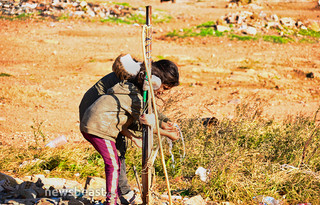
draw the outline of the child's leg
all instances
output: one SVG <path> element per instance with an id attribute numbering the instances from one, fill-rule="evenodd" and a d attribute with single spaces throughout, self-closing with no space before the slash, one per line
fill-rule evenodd
<path id="1" fill-rule="evenodd" d="M 103 158 L 105 164 L 106 186 L 106 204 L 109 205 L 114 205 L 116 204 L 119 192 L 118 191 L 118 183 L 120 171 L 120 166 L 121 164 L 119 156 L 118 158 L 116 147 L 114 142 L 92 135 L 86 133 L 82 133 L 85 138 L 90 142 L 101 155 Z"/>

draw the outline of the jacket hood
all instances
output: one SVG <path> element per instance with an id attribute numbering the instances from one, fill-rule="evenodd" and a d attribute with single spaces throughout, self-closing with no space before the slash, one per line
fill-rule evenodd
<path id="1" fill-rule="evenodd" d="M 127 80 L 132 77 L 136 75 L 137 75 L 140 70 L 142 63 L 137 60 L 135 59 L 137 58 L 132 58 L 130 54 L 120 54 L 115 60 L 112 66 L 112 70 L 121 81 L 123 80 Z"/>

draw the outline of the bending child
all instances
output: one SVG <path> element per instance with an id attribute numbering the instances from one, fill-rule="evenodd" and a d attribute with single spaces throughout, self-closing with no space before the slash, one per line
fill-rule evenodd
<path id="1" fill-rule="evenodd" d="M 118 189 L 118 181 L 120 170 L 120 159 L 118 156 L 115 143 L 119 136 L 126 135 L 133 139 L 137 138 L 128 129 L 132 122 L 137 121 L 142 111 L 142 88 L 145 76 L 145 70 L 144 66 L 139 66 L 138 72 L 130 75 L 128 80 L 120 81 L 119 77 L 114 73 L 109 74 L 103 78 L 93 87 L 88 90 L 83 99 L 80 105 L 80 129 L 83 135 L 95 148 L 102 156 L 105 163 L 105 167 L 107 186 L 107 200 L 108 204 L 116 204 L 117 195 L 121 192 Z M 159 89 L 168 89 L 179 84 L 179 77 L 178 70 L 175 64 L 170 61 L 164 60 L 153 63 L 152 74 L 160 79 L 162 83 Z M 169 132 L 164 130 L 160 130 L 162 135 L 165 135 L 174 140 L 178 139 L 178 133 L 174 131 Z M 172 128 L 172 125 L 161 122 L 162 127 Z M 145 119 L 141 118 L 144 123 L 148 123 Z M 120 131 L 123 135 L 118 135 Z"/>

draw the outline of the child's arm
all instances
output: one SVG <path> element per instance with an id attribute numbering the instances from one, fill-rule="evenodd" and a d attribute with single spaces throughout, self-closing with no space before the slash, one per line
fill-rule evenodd
<path id="1" fill-rule="evenodd" d="M 159 128 L 160 130 L 160 135 L 161 135 L 165 136 L 169 138 L 173 141 L 174 141 L 179 139 L 179 131 L 169 131 Z M 157 131 L 158 130 L 154 129 L 154 133 L 157 133 Z"/>
<path id="2" fill-rule="evenodd" d="M 142 138 L 140 137 L 138 137 L 126 128 L 122 130 L 121 133 L 123 135 L 127 137 L 133 141 L 139 148 L 142 148 Z"/>
<path id="3" fill-rule="evenodd" d="M 172 125 L 174 124 L 162 122 L 161 125 L 162 128 L 158 128 L 160 129 L 160 135 L 166 136 L 172 140 L 174 141 L 178 139 L 179 139 L 179 131 Z M 145 114 L 141 116 L 139 120 L 140 120 L 140 123 L 148 125 L 153 127 L 156 128 L 155 125 L 155 119 L 154 114 Z M 153 129 L 154 133 L 157 133 L 157 129 Z M 166 129 L 161 129 L 164 128 Z"/>

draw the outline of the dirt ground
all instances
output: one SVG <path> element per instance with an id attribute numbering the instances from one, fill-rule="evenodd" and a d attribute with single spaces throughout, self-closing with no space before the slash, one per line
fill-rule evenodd
<path id="1" fill-rule="evenodd" d="M 226 14 L 235 10 L 224 8 L 228 1 L 182 1 L 161 3 L 157 1 L 139 1 L 127 0 L 133 6 L 151 5 L 156 9 L 166 10 L 174 18 L 168 23 L 154 25 L 153 51 L 152 56 L 156 59 L 161 56 L 175 61 L 179 67 L 181 76 L 181 85 L 167 92 L 163 98 L 167 105 L 159 101 L 165 114 L 174 120 L 184 118 L 213 116 L 220 119 L 234 116 L 234 110 L 237 105 L 248 102 L 261 102 L 263 106 L 263 116 L 280 120 L 292 115 L 302 114 L 312 117 L 320 105 L 320 44 L 300 43 L 277 44 L 263 41 L 233 41 L 225 37 L 188 38 L 175 40 L 164 37 L 167 32 L 200 24 L 209 21 L 213 21 Z M 0 73 L 10 74 L 10 77 L 0 77 L 0 143 L 4 145 L 23 146 L 34 143 L 34 131 L 38 136 L 40 130 L 49 140 L 64 134 L 71 143 L 83 141 L 79 131 L 78 106 L 84 93 L 99 79 L 110 72 L 113 61 L 120 53 L 129 53 L 142 59 L 141 27 L 133 25 L 120 25 L 95 22 L 73 21 L 40 21 L 32 20 L 20 21 L 0 20 Z M 320 9 L 315 9 L 316 1 L 303 3 L 271 3 L 263 5 L 263 11 L 283 16 L 320 21 Z M 306 78 L 305 73 L 314 72 L 314 78 Z M 251 69 L 239 69 L 244 63 Z"/>

